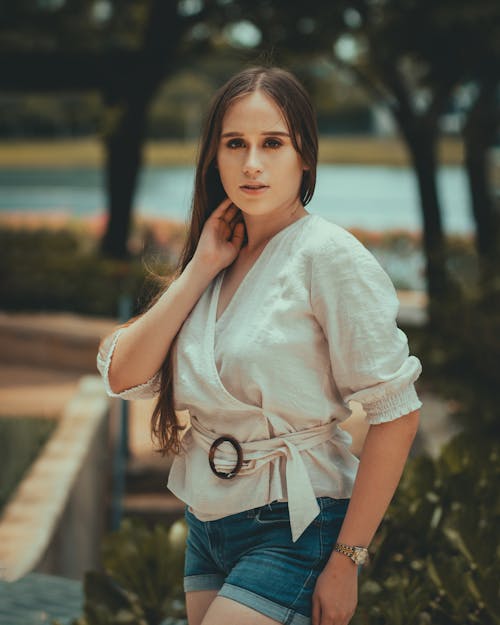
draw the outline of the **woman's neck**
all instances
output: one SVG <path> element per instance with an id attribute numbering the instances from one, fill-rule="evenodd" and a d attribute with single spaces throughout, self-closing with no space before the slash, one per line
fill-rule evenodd
<path id="1" fill-rule="evenodd" d="M 245 225 L 247 236 L 247 243 L 244 248 L 248 256 L 258 253 L 267 242 L 275 235 L 283 229 L 308 214 L 299 200 L 296 205 L 289 210 L 286 214 L 277 216 L 273 219 L 267 215 L 255 217 L 255 216 L 244 214 Z"/>

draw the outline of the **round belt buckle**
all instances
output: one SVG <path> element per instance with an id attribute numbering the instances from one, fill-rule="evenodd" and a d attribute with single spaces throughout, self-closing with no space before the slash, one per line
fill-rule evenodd
<path id="1" fill-rule="evenodd" d="M 236 439 L 228 435 L 222 436 L 216 439 L 212 444 L 209 451 L 209 462 L 212 472 L 218 477 L 222 479 L 231 479 L 235 477 L 240 470 L 243 462 L 243 453 L 240 445 Z M 229 442 L 235 449 L 237 456 L 236 464 L 230 472 L 225 473 L 216 469 L 214 462 L 214 458 L 216 450 L 223 442 Z"/>

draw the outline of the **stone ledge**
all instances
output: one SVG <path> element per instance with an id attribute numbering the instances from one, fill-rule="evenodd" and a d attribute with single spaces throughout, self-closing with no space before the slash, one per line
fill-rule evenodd
<path id="1" fill-rule="evenodd" d="M 96 369 L 96 354 L 100 340 L 110 332 L 118 324 L 114 319 L 94 318 L 68 313 L 10 313 L 0 312 L 0 342 L 2 346 L 1 361 L 7 363 L 15 363 L 47 366 L 82 372 L 94 373 Z"/>
<path id="2" fill-rule="evenodd" d="M 84 466 L 94 439 L 107 419 L 109 403 L 99 376 L 84 376 L 80 381 L 77 392 L 66 405 L 57 428 L 7 504 L 0 519 L 0 574 L 6 581 L 14 581 L 36 568 L 45 556 L 66 509 L 79 475 Z"/>

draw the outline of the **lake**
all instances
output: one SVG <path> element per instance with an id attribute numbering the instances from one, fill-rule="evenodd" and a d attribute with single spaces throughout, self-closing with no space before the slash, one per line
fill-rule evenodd
<path id="1" fill-rule="evenodd" d="M 372 230 L 384 230 L 401 229 L 413 231 L 421 230 L 421 220 L 415 175 L 410 168 L 326 164 L 318 167 L 316 194 L 307 209 L 347 228 L 355 227 Z M 102 171 L 96 168 L 46 168 L 8 169 L 0 169 L 0 212 L 63 212 L 75 217 L 100 215 L 104 212 L 105 202 Z M 194 170 L 190 167 L 145 167 L 141 173 L 136 203 L 136 215 L 162 217 L 183 221 L 187 217 L 191 199 Z M 449 233 L 469 233 L 474 229 L 469 210 L 467 183 L 462 167 L 448 166 L 440 169 L 438 175 L 438 187 L 442 205 L 444 230 Z"/>

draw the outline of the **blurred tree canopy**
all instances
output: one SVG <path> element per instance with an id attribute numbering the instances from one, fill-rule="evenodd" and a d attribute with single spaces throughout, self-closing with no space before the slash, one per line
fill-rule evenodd
<path id="1" fill-rule="evenodd" d="M 106 176 L 109 201 L 109 221 L 102 243 L 102 249 L 105 254 L 116 257 L 126 257 L 133 197 L 140 165 L 148 110 L 153 97 L 164 78 L 173 72 L 179 59 L 181 42 L 185 33 L 202 15 L 192 11 L 188 1 L 138 0 L 119 1 L 103 0 L 92 2 L 88 0 L 23 0 L 15 3 L 2 1 L 0 8 L 3 20 L 0 30 L 0 87 L 3 91 L 70 90 L 98 90 L 104 105 L 101 128 L 106 151 Z"/>
<path id="2" fill-rule="evenodd" d="M 110 220 L 101 246 L 106 255 L 125 257 L 132 205 L 150 106 L 161 85 L 181 67 L 185 70 L 177 77 L 175 106 L 189 111 L 186 134 L 195 137 L 200 119 L 198 96 L 216 86 L 247 62 L 288 65 L 303 81 L 319 105 L 320 118 L 343 90 L 328 94 L 332 77 L 346 77 L 374 103 L 383 105 L 391 113 L 408 148 L 415 169 L 421 201 L 429 294 L 438 301 L 455 292 L 446 268 L 446 251 L 436 178 L 441 115 L 449 109 L 459 85 L 468 93 L 463 130 L 472 207 L 477 226 L 477 248 L 481 256 L 496 268 L 499 254 L 499 218 L 488 170 L 489 149 L 499 133 L 498 78 L 500 74 L 500 7 L 496 0 L 419 0 L 340 0 L 334 3 L 324 0 L 313 3 L 285 0 L 52 0 L 24 0 L 14 3 L 0 2 L 3 20 L 0 29 L 0 90 L 27 91 L 55 89 L 98 90 L 104 104 L 101 126 L 107 157 L 107 178 Z M 204 85 L 193 80 L 190 68 L 210 67 L 210 80 Z M 166 112 L 164 126 L 172 123 Z M 345 115 L 352 114 L 350 103 Z"/>
<path id="3" fill-rule="evenodd" d="M 445 243 L 436 178 L 439 120 L 448 107 L 458 85 L 466 85 L 471 96 L 464 131 L 473 211 L 477 228 L 477 249 L 483 258 L 499 263 L 499 217 L 488 175 L 488 150 L 498 137 L 499 115 L 498 87 L 500 74 L 500 5 L 495 0 L 479 0 L 473 4 L 464 0 L 343 0 L 336 2 L 305 3 L 282 0 L 237 0 L 225 2 L 223 15 L 219 19 L 219 26 L 228 28 L 227 23 L 251 25 L 261 34 L 255 48 L 264 51 L 272 45 L 280 60 L 295 67 L 298 54 L 306 74 L 317 68 L 319 60 L 334 70 L 345 72 L 366 91 L 374 102 L 380 103 L 390 111 L 408 148 L 416 172 L 421 202 L 429 294 L 434 298 L 442 300 L 455 291 L 446 271 Z"/>

